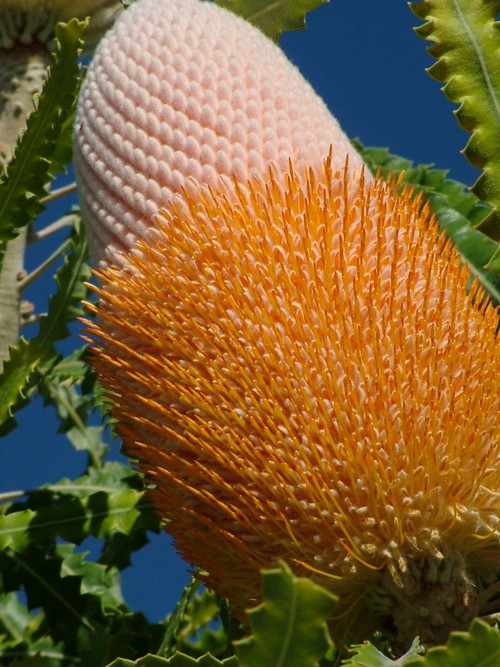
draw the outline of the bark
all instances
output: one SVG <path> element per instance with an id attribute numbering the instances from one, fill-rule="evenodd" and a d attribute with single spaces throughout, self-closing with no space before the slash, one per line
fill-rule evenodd
<path id="1" fill-rule="evenodd" d="M 46 74 L 48 64 L 50 60 L 50 54 L 46 47 L 36 44 L 18 45 L 11 49 L 0 49 L 0 166 L 9 162 L 19 133 L 25 126 L 27 114 L 33 109 L 33 95 L 41 90 Z M 8 243 L 0 275 L 0 368 L 3 364 L 3 360 L 9 356 L 9 346 L 17 342 L 19 335 L 21 298 L 19 288 L 19 280 L 23 272 L 27 230 L 23 229 L 17 238 Z"/>

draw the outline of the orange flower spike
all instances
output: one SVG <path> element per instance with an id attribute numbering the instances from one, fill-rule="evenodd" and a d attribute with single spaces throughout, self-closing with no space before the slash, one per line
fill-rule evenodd
<path id="1" fill-rule="evenodd" d="M 260 592 L 259 570 L 285 558 L 299 574 L 309 575 L 341 596 L 338 619 L 332 626 L 335 633 L 360 638 L 385 623 L 396 645 L 405 646 L 418 634 L 428 644 L 444 641 L 451 629 L 464 628 L 475 615 L 490 612 L 487 589 L 500 575 L 500 350 L 495 336 L 499 317 L 476 282 L 466 294 L 470 275 L 420 199 L 379 180 L 366 185 L 361 177 L 334 171 L 327 159 L 322 175 L 285 173 L 270 169 L 267 177 L 213 192 L 205 188 L 192 189 L 155 218 L 155 233 L 128 253 L 126 266 L 100 270 L 98 323 L 88 323 L 88 336 L 94 343 L 92 361 L 114 404 L 113 413 L 128 453 L 139 460 L 154 504 L 185 559 L 207 572 L 206 582 L 232 602 L 239 615 Z"/>

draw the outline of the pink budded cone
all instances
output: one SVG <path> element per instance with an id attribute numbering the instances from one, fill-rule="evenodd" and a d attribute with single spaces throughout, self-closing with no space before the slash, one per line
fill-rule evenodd
<path id="1" fill-rule="evenodd" d="M 359 171 L 364 163 L 320 98 L 274 43 L 243 19 L 211 3 L 198 0 L 139 0 L 125 12 L 101 43 L 89 70 L 79 103 L 75 135 L 75 167 L 80 190 L 82 213 L 88 230 L 94 260 L 98 262 L 130 249 L 154 222 L 154 215 L 184 189 L 206 184 L 216 190 L 222 179 L 236 177 L 241 184 L 256 175 L 264 178 L 271 163 L 284 172 L 291 161 L 297 174 L 304 165 L 320 171 L 327 155 L 332 152 L 332 169 L 342 168 L 348 156 L 350 170 Z"/>

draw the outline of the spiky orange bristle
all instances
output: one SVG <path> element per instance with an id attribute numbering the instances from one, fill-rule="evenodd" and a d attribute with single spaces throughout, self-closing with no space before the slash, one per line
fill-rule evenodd
<path id="1" fill-rule="evenodd" d="M 257 181 L 226 195 L 201 188 L 158 216 L 155 233 L 128 255 L 124 267 L 100 271 L 98 323 L 88 323 L 89 338 L 94 342 L 92 362 L 111 397 L 127 452 L 138 459 L 151 489 L 151 498 L 186 560 L 208 572 L 207 583 L 232 601 L 240 613 L 259 592 L 259 570 L 283 559 L 345 597 L 345 607 L 371 589 L 375 609 L 378 589 L 389 576 L 396 589 L 402 589 L 415 564 L 465 559 L 469 568 L 481 561 L 481 574 L 466 574 L 475 587 L 485 576 L 481 553 L 498 552 L 500 504 L 500 352 L 495 336 L 499 318 L 477 283 L 466 293 L 470 275 L 448 240 L 438 236 L 437 223 L 421 199 L 380 180 L 368 185 L 331 170 L 327 160 L 322 176 L 270 173 L 267 182 Z M 422 630 L 416 620 L 409 637 Z"/>

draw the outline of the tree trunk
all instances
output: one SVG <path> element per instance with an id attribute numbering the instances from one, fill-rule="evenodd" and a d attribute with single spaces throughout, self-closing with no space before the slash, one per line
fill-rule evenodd
<path id="1" fill-rule="evenodd" d="M 50 59 L 50 54 L 45 46 L 36 44 L 18 45 L 11 49 L 0 49 L 0 166 L 10 161 L 19 132 L 25 127 L 27 114 L 33 110 L 32 95 L 41 91 Z M 0 370 L 3 360 L 9 356 L 8 348 L 18 340 L 20 324 L 20 307 L 19 278 L 23 272 L 27 230 L 24 228 L 17 238 L 7 244 L 2 268 L 0 272 Z"/>

